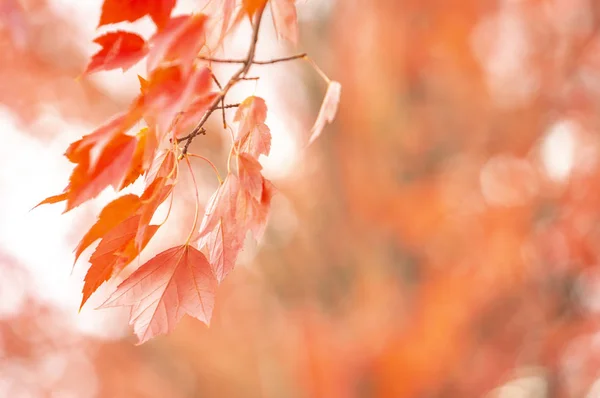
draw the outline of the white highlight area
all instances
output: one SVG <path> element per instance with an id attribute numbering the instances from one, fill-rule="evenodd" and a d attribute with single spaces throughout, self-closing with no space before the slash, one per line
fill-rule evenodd
<path id="1" fill-rule="evenodd" d="M 551 126 L 548 131 L 542 142 L 541 151 L 542 161 L 547 175 L 552 179 L 558 181 L 565 181 L 569 176 L 573 167 L 576 143 L 575 134 L 577 130 L 577 126 L 574 122 L 567 120 L 562 120 Z"/>
<path id="2" fill-rule="evenodd" d="M 56 115 L 49 111 L 38 121 L 58 132 L 50 141 L 40 140 L 21 131 L 12 115 L 0 107 L 0 125 L 3 143 L 0 147 L 0 154 L 5 168 L 0 176 L 0 250 L 27 268 L 32 279 L 28 282 L 39 299 L 65 309 L 74 327 L 88 334 L 114 338 L 126 332 L 126 325 L 107 320 L 119 315 L 109 311 L 84 310 L 80 315 L 77 311 L 81 297 L 81 289 L 86 266 L 79 263 L 71 276 L 74 257 L 73 250 L 77 242 L 76 228 L 81 228 L 76 222 L 84 210 L 77 209 L 65 214 L 61 214 L 64 208 L 62 204 L 46 205 L 30 210 L 45 197 L 61 192 L 72 169 L 71 165 L 62 155 L 70 142 L 90 131 L 89 127 L 68 125 Z M 18 311 L 25 292 L 17 286 L 11 289 L 0 289 L 0 301 L 13 304 L 14 308 L 2 308 L 0 316 Z"/>

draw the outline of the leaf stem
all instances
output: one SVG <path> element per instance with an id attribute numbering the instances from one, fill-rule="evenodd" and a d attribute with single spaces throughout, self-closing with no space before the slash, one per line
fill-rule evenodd
<path id="1" fill-rule="evenodd" d="M 187 153 L 186 156 L 193 157 L 201 159 L 205 161 L 211 166 L 215 173 L 218 179 L 220 184 L 224 183 L 219 173 L 217 168 L 214 164 L 213 162 L 212 162 L 207 158 L 201 155 L 191 153 Z"/>
<path id="2" fill-rule="evenodd" d="M 195 213 L 193 222 L 192 227 L 188 236 L 185 245 L 189 245 L 195 230 L 199 216 L 200 201 L 197 182 L 188 156 L 185 156 L 185 160 L 187 164 L 194 184 L 196 201 Z"/>
<path id="3" fill-rule="evenodd" d="M 311 58 L 307 56 L 304 57 L 304 58 L 316 71 L 324 80 L 328 85 L 331 83 L 331 80 Z"/>

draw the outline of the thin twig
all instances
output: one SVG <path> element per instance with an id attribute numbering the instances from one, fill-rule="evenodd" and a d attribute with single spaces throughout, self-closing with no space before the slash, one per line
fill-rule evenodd
<path id="1" fill-rule="evenodd" d="M 182 151 L 182 155 L 186 155 L 189 146 L 194 138 L 199 135 L 205 135 L 207 131 L 203 128 L 199 129 L 199 130 L 195 129 L 189 134 L 186 136 L 179 139 L 178 138 L 178 142 L 186 141 Z"/>
<path id="2" fill-rule="evenodd" d="M 222 102 L 229 90 L 238 82 L 247 75 L 248 72 L 254 61 L 260 26 L 265 7 L 264 6 L 256 12 L 255 21 L 253 25 L 253 33 L 249 50 L 247 56 L 239 70 L 234 74 L 213 101 L 208 109 L 191 133 L 184 137 L 178 140 L 178 142 L 186 141 L 181 153 L 185 155 L 192 140 L 198 135 L 205 132 L 203 126 L 211 115 L 217 108 L 220 102 Z"/>
<path id="3" fill-rule="evenodd" d="M 225 95 L 221 100 L 222 118 L 223 124 L 223 128 L 226 128 L 227 126 L 225 114 L 225 105 L 224 100 L 225 102 Z M 221 92 L 223 88 L 222 86 L 213 72 L 211 70 L 211 75 L 213 80 L 216 84 L 218 87 Z"/>
<path id="4" fill-rule="evenodd" d="M 306 53 L 302 53 L 296 55 L 268 60 L 261 61 L 253 60 L 251 63 L 255 65 L 265 65 L 272 64 L 289 61 L 304 58 L 308 55 Z M 237 59 L 239 60 L 233 59 L 222 59 L 206 57 L 202 56 L 198 56 L 197 59 L 218 63 L 243 64 L 247 63 L 247 60 Z"/>
<path id="5" fill-rule="evenodd" d="M 236 108 L 240 106 L 242 104 L 240 103 L 236 103 L 234 104 L 227 104 L 223 106 L 219 106 L 215 108 L 217 109 L 225 109 Z M 225 128 L 227 127 L 226 125 Z"/>

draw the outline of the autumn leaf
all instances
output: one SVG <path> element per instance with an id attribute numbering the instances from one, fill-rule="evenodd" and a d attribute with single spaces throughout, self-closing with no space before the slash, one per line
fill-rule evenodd
<path id="1" fill-rule="evenodd" d="M 262 193 L 260 199 L 256 200 L 253 199 L 246 202 L 247 210 L 250 215 L 249 219 L 252 220 L 248 223 L 248 227 L 252 234 L 253 238 L 257 241 L 261 239 L 264 233 L 270 212 L 270 210 L 272 199 L 276 192 L 275 186 L 268 180 L 263 178 L 262 182 L 263 184 L 261 191 Z"/>
<path id="2" fill-rule="evenodd" d="M 332 123 L 336 115 L 341 94 L 341 84 L 335 81 L 331 81 L 328 86 L 323 102 L 316 120 L 311 130 L 311 137 L 309 138 L 308 145 L 312 144 L 320 135 L 327 123 Z"/>
<path id="3" fill-rule="evenodd" d="M 165 26 L 176 3 L 176 0 L 104 0 L 100 19 L 99 26 L 126 21 L 132 22 L 137 20 L 146 15 L 150 16 L 159 29 Z"/>
<path id="4" fill-rule="evenodd" d="M 79 243 L 75 251 L 75 262 L 86 248 L 90 246 L 92 243 L 101 238 L 125 220 L 135 214 L 142 204 L 140 198 L 134 194 L 129 194 L 120 197 L 111 202 L 104 207 L 100 213 L 96 222 L 84 236 Z"/>
<path id="5" fill-rule="evenodd" d="M 211 92 L 193 101 L 185 111 L 180 114 L 175 123 L 173 129 L 173 135 L 175 138 L 188 133 L 191 128 L 195 126 L 214 101 L 218 94 L 219 93 Z"/>
<path id="6" fill-rule="evenodd" d="M 141 197 L 142 205 L 139 211 L 141 217 L 139 226 L 135 241 L 138 246 L 142 244 L 146 229 L 150 223 L 154 214 L 160 205 L 168 198 L 172 191 L 176 182 L 178 170 L 175 155 L 173 151 L 167 151 L 155 159 L 155 163 L 150 168 L 146 176 L 146 186 Z"/>
<path id="7" fill-rule="evenodd" d="M 46 198 L 34 206 L 32 210 L 44 204 L 53 204 L 58 203 L 64 201 L 68 199 L 68 192 L 63 192 L 63 193 L 51 196 Z"/>
<path id="8" fill-rule="evenodd" d="M 238 254 L 242 250 L 247 232 L 251 231 L 254 239 L 258 241 L 263 235 L 267 220 L 273 195 L 275 190 L 271 182 L 265 179 L 260 173 L 261 167 L 257 160 L 246 154 L 239 155 L 238 177 L 234 174 L 229 174 L 223 183 L 210 199 L 207 205 L 205 214 L 199 232 L 198 248 L 206 248 L 212 268 L 218 281 L 222 282 L 229 272 L 233 270 Z"/>
<path id="9" fill-rule="evenodd" d="M 234 117 L 234 121 L 240 123 L 235 138 L 235 144 L 239 152 L 245 152 L 256 158 L 262 155 L 268 156 L 271 148 L 271 135 L 270 130 L 265 123 L 267 112 L 267 108 L 264 99 L 253 96 L 245 99 L 238 108 Z"/>
<path id="10" fill-rule="evenodd" d="M 271 0 L 270 3 L 275 30 L 278 36 L 287 40 L 296 45 L 298 38 L 298 27 L 296 7 L 295 4 L 295 0 Z"/>
<path id="11" fill-rule="evenodd" d="M 220 186 L 210 198 L 206 207 L 205 213 L 199 229 L 199 236 L 200 238 L 209 233 L 214 229 L 221 220 L 225 222 L 235 222 L 235 215 L 237 199 L 239 194 L 239 185 L 238 178 L 230 172 Z"/>
<path id="12" fill-rule="evenodd" d="M 177 323 L 186 313 L 209 325 L 213 310 L 217 281 L 205 256 L 197 249 L 188 245 L 181 245 L 167 250 L 159 254 L 144 264 L 125 280 L 101 307 L 131 306 L 130 323 L 141 344 L 157 335 L 171 332 Z"/>
<path id="13" fill-rule="evenodd" d="M 73 163 L 80 163 L 85 159 L 89 159 L 91 167 L 95 167 L 100 154 L 104 148 L 115 136 L 127 132 L 139 119 L 126 112 L 117 115 L 91 133 L 84 136 L 79 140 L 70 144 L 64 155 Z"/>
<path id="14" fill-rule="evenodd" d="M 252 21 L 255 14 L 266 6 L 267 0 L 242 0 L 242 5 L 234 19 L 233 23 L 231 25 L 230 30 L 239 25 L 246 15 Z M 227 3 L 226 6 L 230 6 Z M 221 40 L 218 41 L 221 43 Z"/>
<path id="15" fill-rule="evenodd" d="M 242 153 L 237 156 L 237 164 L 239 183 L 242 190 L 244 190 L 252 199 L 260 200 L 262 195 L 263 177 L 261 173 L 262 167 L 256 159 L 250 155 L 245 153 Z"/>
<path id="16" fill-rule="evenodd" d="M 211 268 L 219 283 L 221 283 L 224 279 L 234 268 L 239 253 L 243 248 L 246 229 L 236 229 L 236 224 L 228 220 L 225 223 L 221 218 L 213 231 L 201 239 L 198 244 L 198 248 L 206 247 Z"/>
<path id="17" fill-rule="evenodd" d="M 90 166 L 90 147 L 85 151 L 71 154 L 71 159 L 78 162 L 71 175 L 68 184 L 63 193 L 45 199 L 39 204 L 56 203 L 65 200 L 67 204 L 65 211 L 66 212 L 95 197 L 111 184 L 116 189 L 121 185 L 132 158 L 135 148 L 135 138 L 124 134 L 120 134 L 114 137 L 105 147 L 95 167 Z"/>
<path id="18" fill-rule="evenodd" d="M 222 0 L 222 4 L 220 8 L 222 11 L 222 22 L 221 33 L 219 38 L 218 43 L 221 43 L 226 34 L 228 30 L 233 13 L 235 9 L 236 0 Z"/>
<path id="19" fill-rule="evenodd" d="M 151 164 L 151 165 L 146 174 L 145 180 L 147 187 L 154 182 L 157 178 L 163 178 L 174 179 L 176 176 L 175 172 L 177 164 L 176 163 L 176 157 L 175 153 L 171 150 L 163 150 L 155 157 Z"/>
<path id="20" fill-rule="evenodd" d="M 144 116 L 144 120 L 156 133 L 160 143 L 174 123 L 178 114 L 186 109 L 197 98 L 208 94 L 210 87 L 210 71 L 207 67 L 196 68 L 186 71 L 178 65 L 173 65 L 166 67 L 161 67 L 153 71 L 148 80 L 140 79 L 142 93 L 134 102 L 133 108 L 139 110 Z"/>
<path id="21" fill-rule="evenodd" d="M 116 31 L 107 33 L 95 39 L 94 42 L 102 46 L 102 49 L 93 56 L 84 73 L 87 74 L 103 70 L 108 70 L 121 68 L 125 71 L 142 59 L 148 52 L 148 48 L 144 39 L 138 35 L 130 32 L 120 31 Z"/>
<path id="22" fill-rule="evenodd" d="M 105 147 L 95 167 L 91 168 L 84 162 L 80 163 L 73 171 L 68 189 L 67 209 L 71 209 L 81 204 L 86 201 L 94 198 L 106 188 L 111 185 L 116 189 L 121 186 L 132 159 L 136 145 L 136 139 L 131 136 L 121 134 L 114 137 Z"/>
<path id="23" fill-rule="evenodd" d="M 268 0 L 243 0 L 242 3 L 242 9 L 251 17 L 258 11 L 263 8 L 266 4 Z"/>
<path id="24" fill-rule="evenodd" d="M 136 146 L 129 169 L 125 175 L 125 177 L 118 189 L 119 191 L 136 181 L 149 167 L 156 149 L 158 143 L 156 139 L 155 133 L 147 128 L 142 128 L 136 136 L 137 142 Z"/>
<path id="25" fill-rule="evenodd" d="M 80 309 L 93 293 L 114 274 L 120 271 L 135 259 L 160 227 L 157 225 L 151 225 L 145 229 L 143 243 L 139 248 L 135 243 L 135 238 L 139 224 L 140 215 L 135 215 L 128 218 L 122 222 L 105 235 L 90 258 L 90 266 L 84 280 L 83 295 Z"/>
<path id="26" fill-rule="evenodd" d="M 150 73 L 160 66 L 164 65 L 179 64 L 185 70 L 189 70 L 192 66 L 200 50 L 204 46 L 205 26 L 207 18 L 205 14 L 194 14 L 190 15 L 179 16 L 170 20 L 168 25 L 163 30 L 158 32 L 150 39 L 151 47 L 148 57 L 147 68 Z"/>

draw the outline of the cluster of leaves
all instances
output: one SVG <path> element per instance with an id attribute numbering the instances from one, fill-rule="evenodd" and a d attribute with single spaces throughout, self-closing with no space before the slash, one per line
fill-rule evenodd
<path id="1" fill-rule="evenodd" d="M 146 57 L 147 78 L 139 77 L 140 92 L 127 109 L 68 147 L 65 156 L 75 165 L 67 186 L 62 193 L 45 199 L 39 204 L 66 202 L 66 212 L 94 198 L 109 186 L 118 192 L 140 178 L 144 178 L 144 189 L 140 195 L 126 194 L 109 203 L 100 213 L 96 222 L 82 238 L 75 251 L 75 262 L 95 241 L 99 242 L 89 261 L 90 267 L 85 277 L 81 307 L 102 284 L 118 274 L 136 259 L 162 224 L 151 224 L 155 211 L 172 196 L 180 171 L 180 161 L 185 161 L 195 182 L 189 157 L 202 158 L 214 168 L 221 184 L 208 203 L 203 219 L 199 217 L 199 197 L 196 189 L 196 214 L 187 239 L 183 244 L 164 251 L 142 265 L 122 282 L 102 307 L 131 306 L 130 322 L 141 343 L 159 334 L 168 333 L 186 313 L 208 324 L 213 310 L 216 288 L 233 269 L 248 230 L 257 241 L 263 235 L 275 187 L 261 174 L 260 155 L 268 156 L 271 149 L 271 133 L 266 124 L 267 106 L 262 98 L 250 96 L 240 104 L 226 105 L 225 98 L 230 88 L 246 77 L 252 65 L 304 58 L 312 63 L 305 54 L 262 62 L 254 60 L 260 24 L 265 8 L 270 5 L 275 26 L 279 36 L 295 43 L 297 36 L 296 8 L 293 0 L 224 0 L 216 15 L 196 14 L 171 16 L 176 0 L 104 0 L 99 26 L 128 21 L 132 22 L 148 15 L 156 25 L 156 33 L 147 41 L 136 33 L 120 30 L 109 32 L 93 40 L 103 48 L 92 56 L 84 74 L 119 68 L 126 70 Z M 204 125 L 212 113 L 228 107 L 237 107 L 234 119 L 238 129 L 233 133 L 226 178 L 222 179 L 211 161 L 187 151 L 192 140 L 206 132 Z M 218 60 L 207 56 L 211 47 L 221 45 L 224 38 L 247 18 L 253 26 L 247 58 L 241 60 Z M 330 81 L 317 69 L 330 85 L 309 141 L 313 141 L 336 113 L 340 92 L 340 83 Z M 210 66 L 215 62 L 240 63 L 240 69 L 223 85 L 217 80 Z M 213 31 L 220 32 L 212 44 L 209 37 Z M 135 135 L 130 132 L 141 123 L 143 127 Z M 221 24 L 217 31 L 212 23 Z M 223 111 L 223 124 L 227 125 Z"/>

